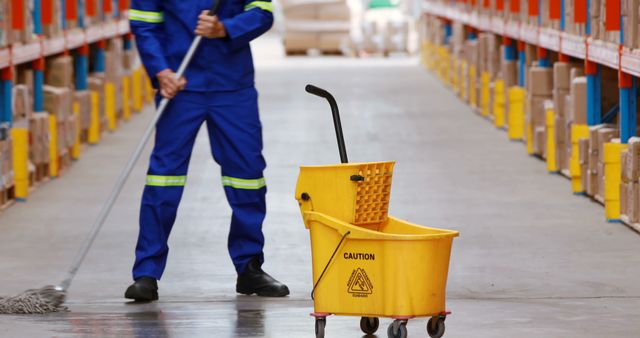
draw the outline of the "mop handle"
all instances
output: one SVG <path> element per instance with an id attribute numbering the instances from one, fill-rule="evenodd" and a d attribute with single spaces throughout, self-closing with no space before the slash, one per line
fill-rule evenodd
<path id="1" fill-rule="evenodd" d="M 347 153 L 341 123 L 338 106 L 336 101 L 332 94 L 325 90 L 321 88 L 309 84 L 304 88 L 308 93 L 324 98 L 328 101 L 332 111 L 334 125 L 338 144 L 341 161 L 343 163 L 348 163 Z"/>
<path id="2" fill-rule="evenodd" d="M 94 222 L 90 232 L 69 268 L 67 273 L 63 281 L 58 287 L 59 290 L 66 291 L 69 287 L 72 281 L 87 255 L 104 223 L 130 175 L 143 152 L 146 145 L 153 134 L 156 125 L 170 101 L 168 98 L 163 98 L 160 102 L 156 110 L 154 117 L 147 127 L 141 139 L 127 163 L 121 172 L 107 200 L 103 205 L 101 210 Z M 176 80 L 182 78 L 185 72 L 202 40 L 202 36 L 196 36 L 191 45 L 186 55 L 182 61 L 175 75 Z M 214 16 L 221 0 L 216 0 L 208 14 Z"/>

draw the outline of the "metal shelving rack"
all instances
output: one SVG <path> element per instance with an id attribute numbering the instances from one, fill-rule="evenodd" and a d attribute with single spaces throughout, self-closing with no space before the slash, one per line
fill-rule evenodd
<path id="1" fill-rule="evenodd" d="M 103 14 L 111 15 L 118 11 L 121 18 L 84 27 L 86 12 L 95 11 L 95 0 L 88 0 L 86 11 L 80 10 L 82 2 L 78 0 L 34 0 L 33 18 L 34 22 L 34 32 L 38 37 L 36 41 L 25 44 L 16 44 L 0 50 L 0 75 L 2 82 L 2 88 L 0 110 L 0 122 L 12 123 L 12 83 L 13 77 L 12 66 L 31 63 L 34 71 L 34 111 L 43 111 L 43 94 L 45 58 L 55 55 L 77 51 L 74 56 L 76 89 L 81 90 L 87 88 L 87 83 L 90 45 L 95 44 L 96 51 L 94 55 L 93 63 L 96 71 L 104 70 L 104 50 L 107 40 L 124 36 L 126 41 L 131 39 L 127 15 L 128 0 L 118 0 L 118 7 L 107 0 L 103 1 Z M 62 24 L 64 28 L 62 36 L 54 38 L 45 38 L 42 34 L 42 27 L 47 18 L 42 8 L 52 8 L 53 1 L 62 1 L 63 13 Z M 77 20 L 78 27 L 70 29 L 66 28 L 68 20 Z M 8 0 L 17 3 L 25 0 Z M 14 11 L 13 16 L 22 14 Z M 23 27 L 13 27 L 19 29 Z"/>
<path id="2" fill-rule="evenodd" d="M 601 105 L 602 99 L 601 74 L 604 67 L 618 71 L 619 103 L 611 110 L 619 112 L 620 144 L 610 147 L 615 155 L 620 153 L 631 137 L 636 136 L 637 117 L 636 112 L 638 89 L 637 79 L 640 75 L 640 48 L 635 50 L 625 47 L 620 2 L 614 0 L 605 2 L 607 32 L 616 32 L 620 34 L 620 45 L 595 39 L 591 36 L 589 0 L 575 1 L 571 19 L 577 24 L 584 24 L 585 36 L 580 36 L 565 31 L 565 0 L 549 0 L 549 17 L 559 29 L 554 29 L 541 26 L 542 16 L 541 6 L 539 0 L 508 0 L 508 6 L 505 0 L 459 0 L 455 1 L 423 0 L 422 5 L 423 14 L 433 18 L 442 19 L 445 27 L 445 46 L 447 39 L 447 26 L 454 22 L 464 25 L 476 31 L 492 33 L 502 38 L 502 44 L 505 48 L 505 60 L 516 60 L 520 62 L 518 81 L 520 88 L 525 86 L 525 44 L 537 47 L 538 66 L 552 66 L 549 59 L 550 52 L 558 53 L 558 61 L 567 61 L 573 58 L 583 60 L 587 84 L 587 126 L 593 126 L 602 123 L 603 113 Z M 640 232 L 640 224 L 629 224 L 619 212 L 619 198 L 611 208 L 604 201 L 607 221 L 622 221 Z M 520 12 L 520 4 L 529 6 L 526 16 Z M 487 15 L 491 10 L 500 12 L 501 15 Z M 524 16 L 535 20 L 520 20 Z M 513 16 L 518 19 L 504 19 Z M 512 49 L 517 45 L 516 54 Z M 529 23 L 537 20 L 537 25 Z M 613 186 L 621 182 L 611 182 Z M 550 11 L 555 11 L 553 17 Z M 614 208 L 618 208 L 617 215 Z M 491 9 L 492 2 L 495 7 Z"/>

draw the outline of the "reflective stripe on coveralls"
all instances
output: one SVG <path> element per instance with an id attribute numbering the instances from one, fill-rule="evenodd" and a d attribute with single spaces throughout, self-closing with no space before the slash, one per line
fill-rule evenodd
<path id="1" fill-rule="evenodd" d="M 160 23 L 164 22 L 164 17 L 163 12 L 159 12 L 145 11 L 131 9 L 129 12 L 129 19 L 132 21 L 138 21 L 150 23 Z"/>
<path id="2" fill-rule="evenodd" d="M 151 175 L 147 175 L 146 184 L 148 186 L 184 186 L 186 183 L 186 176 L 165 176 Z"/>
<path id="3" fill-rule="evenodd" d="M 265 178 L 253 179 L 243 179 L 226 176 L 223 176 L 222 179 L 223 186 L 231 187 L 237 189 L 246 189 L 253 190 L 262 188 L 266 186 Z"/>
<path id="4" fill-rule="evenodd" d="M 255 8 L 259 8 L 266 11 L 270 12 L 274 12 L 273 11 L 272 3 L 267 1 L 255 1 L 248 4 L 244 7 L 245 11 L 251 10 L 251 9 Z"/>

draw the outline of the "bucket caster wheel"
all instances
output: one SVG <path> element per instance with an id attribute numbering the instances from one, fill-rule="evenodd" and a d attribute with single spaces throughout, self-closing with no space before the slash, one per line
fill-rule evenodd
<path id="1" fill-rule="evenodd" d="M 315 323 L 315 328 L 316 338 L 324 338 L 325 336 L 326 317 L 317 317 Z"/>
<path id="2" fill-rule="evenodd" d="M 366 334 L 371 335 L 375 333 L 378 330 L 379 326 L 379 319 L 376 317 L 362 317 L 360 323 L 360 327 L 362 331 Z"/>
<path id="3" fill-rule="evenodd" d="M 390 324 L 387 330 L 387 332 L 388 338 L 407 338 L 408 334 L 406 326 L 408 321 L 404 320 L 396 320 Z"/>
<path id="4" fill-rule="evenodd" d="M 445 331 L 445 317 L 443 316 L 439 316 L 435 317 L 431 317 L 428 322 L 427 325 L 427 331 L 428 335 L 432 338 L 439 338 L 443 336 Z"/>

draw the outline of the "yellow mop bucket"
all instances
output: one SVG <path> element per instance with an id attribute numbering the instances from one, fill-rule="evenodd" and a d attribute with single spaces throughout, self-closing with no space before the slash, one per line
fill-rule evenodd
<path id="1" fill-rule="evenodd" d="M 430 337 L 441 337 L 444 333 L 444 321 L 448 313 L 445 306 L 445 294 L 452 240 L 459 232 L 425 227 L 397 219 L 388 215 L 388 211 L 394 162 L 360 163 L 348 163 L 337 106 L 333 97 L 326 91 L 313 86 L 307 86 L 307 91 L 327 99 L 332 109 L 342 164 L 322 166 L 302 166 L 297 184 L 296 195 L 306 228 L 310 230 L 312 254 L 314 287 L 312 293 L 317 338 L 324 337 L 326 317 L 332 314 L 362 317 L 359 325 L 365 334 L 374 334 L 379 326 L 379 317 L 389 317 L 395 319 L 388 328 L 387 333 L 390 338 L 403 338 L 407 336 L 406 324 L 409 319 L 417 317 L 430 317 L 427 330 Z"/>

